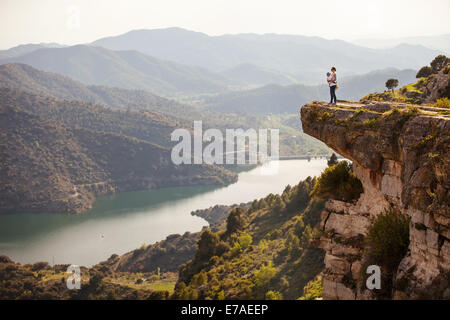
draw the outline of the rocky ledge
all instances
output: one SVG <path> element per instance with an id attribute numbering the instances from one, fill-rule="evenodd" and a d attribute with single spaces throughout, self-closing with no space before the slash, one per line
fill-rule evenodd
<path id="1" fill-rule="evenodd" d="M 450 299 L 449 279 L 450 275 L 450 247 L 449 174 L 450 118 L 448 110 L 422 106 L 418 107 L 389 103 L 373 103 L 361 104 L 342 102 L 332 108 L 321 102 L 314 102 L 301 107 L 301 119 L 304 132 L 322 141 L 335 151 L 353 162 L 353 170 L 365 189 L 358 199 L 352 202 L 328 200 L 321 218 L 321 225 L 324 234 L 315 244 L 326 251 L 323 275 L 323 299 L 376 299 L 376 294 L 361 284 L 361 268 L 364 257 L 365 236 L 373 218 L 386 210 L 395 210 L 410 217 L 410 242 L 407 254 L 402 258 L 393 280 L 392 299 L 415 299 L 419 298 Z"/>

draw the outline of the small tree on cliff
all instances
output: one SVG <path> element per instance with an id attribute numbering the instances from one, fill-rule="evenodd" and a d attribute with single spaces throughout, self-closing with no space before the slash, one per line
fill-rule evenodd
<path id="1" fill-rule="evenodd" d="M 350 164 L 346 161 L 339 161 L 336 165 L 326 168 L 318 179 L 310 195 L 314 198 L 323 199 L 332 199 L 349 202 L 358 199 L 363 190 L 361 182 L 350 168 Z"/>
<path id="2" fill-rule="evenodd" d="M 375 290 L 374 295 L 379 299 L 392 299 L 392 288 L 396 272 L 401 261 L 407 253 L 409 245 L 410 218 L 406 215 L 391 208 L 371 219 L 371 224 L 368 228 L 366 237 L 364 241 L 365 243 L 363 258 L 363 265 L 360 271 L 367 270 L 368 265 L 376 265 L 381 267 L 381 290 Z M 368 275 L 362 271 L 362 279 L 361 283 L 365 283 Z M 397 282 L 397 286 L 401 284 Z"/>
<path id="3" fill-rule="evenodd" d="M 392 94 L 394 92 L 394 88 L 396 88 L 397 87 L 399 83 L 398 79 L 397 79 L 392 78 L 387 80 L 385 85 L 388 90 L 392 90 Z"/>
<path id="4" fill-rule="evenodd" d="M 421 68 L 416 75 L 416 79 L 417 78 L 427 77 L 430 76 L 433 72 L 432 68 L 429 66 L 425 66 Z"/>
<path id="5" fill-rule="evenodd" d="M 433 73 L 437 73 L 446 66 L 449 65 L 450 65 L 450 58 L 449 58 L 444 55 L 439 55 L 430 63 Z"/>
<path id="6" fill-rule="evenodd" d="M 330 158 L 327 162 L 328 167 L 329 166 L 332 166 L 338 163 L 337 157 L 335 153 L 333 153 Z"/>

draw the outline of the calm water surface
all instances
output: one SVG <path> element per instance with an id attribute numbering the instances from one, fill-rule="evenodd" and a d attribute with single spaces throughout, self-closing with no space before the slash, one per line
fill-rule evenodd
<path id="1" fill-rule="evenodd" d="M 280 161 L 278 169 L 258 167 L 250 171 L 239 173 L 238 182 L 225 187 L 197 186 L 164 188 L 155 190 L 123 193 L 98 199 L 91 210 L 81 215 L 55 214 L 22 214 L 0 215 L 0 254 L 6 254 L 15 261 L 22 263 L 33 263 L 39 261 L 46 261 L 50 263 L 63 263 L 90 266 L 106 259 L 114 253 L 121 254 L 139 247 L 144 243 L 150 244 L 163 239 L 171 233 L 197 232 L 208 223 L 200 217 L 191 216 L 190 212 L 199 209 L 203 209 L 218 204 L 231 204 L 251 201 L 265 196 L 270 193 L 281 193 L 287 184 L 294 185 L 308 176 L 318 175 L 326 166 L 326 159 L 314 159 L 309 162 L 305 160 L 292 160 Z"/>

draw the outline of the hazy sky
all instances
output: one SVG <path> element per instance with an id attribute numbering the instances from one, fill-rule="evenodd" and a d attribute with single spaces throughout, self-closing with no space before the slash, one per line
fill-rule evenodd
<path id="1" fill-rule="evenodd" d="M 176 26 L 213 35 L 229 33 L 278 33 L 312 35 L 349 40 L 365 37 L 377 37 L 386 38 L 450 33 L 450 0 L 313 0 L 309 1 L 297 0 L 119 0 L 0 0 L 0 50 L 24 43 L 55 42 L 66 44 L 86 43 L 105 36 L 116 35 L 135 29 L 146 29 L 170 27 Z"/>

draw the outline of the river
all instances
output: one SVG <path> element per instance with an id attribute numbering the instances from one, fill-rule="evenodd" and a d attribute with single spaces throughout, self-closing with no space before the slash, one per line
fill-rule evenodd
<path id="1" fill-rule="evenodd" d="M 151 244 L 161 240 L 171 234 L 198 231 L 208 223 L 200 217 L 192 216 L 191 211 L 202 209 L 218 204 L 230 205 L 236 203 L 246 202 L 261 198 L 271 193 L 281 193 L 288 184 L 294 185 L 308 176 L 318 176 L 326 166 L 326 159 L 314 159 L 310 160 L 289 160 L 279 161 L 278 169 L 273 171 L 263 167 L 258 167 L 248 171 L 239 173 L 238 182 L 224 187 L 198 186 L 164 188 L 145 191 L 123 193 L 97 199 L 92 209 L 80 215 L 39 213 L 25 213 L 0 215 L 0 254 L 5 254 L 15 261 L 22 263 L 32 263 L 45 260 L 51 264 L 72 264 L 90 266 L 108 258 L 114 253 L 121 254 L 140 247 L 143 243 Z"/>

